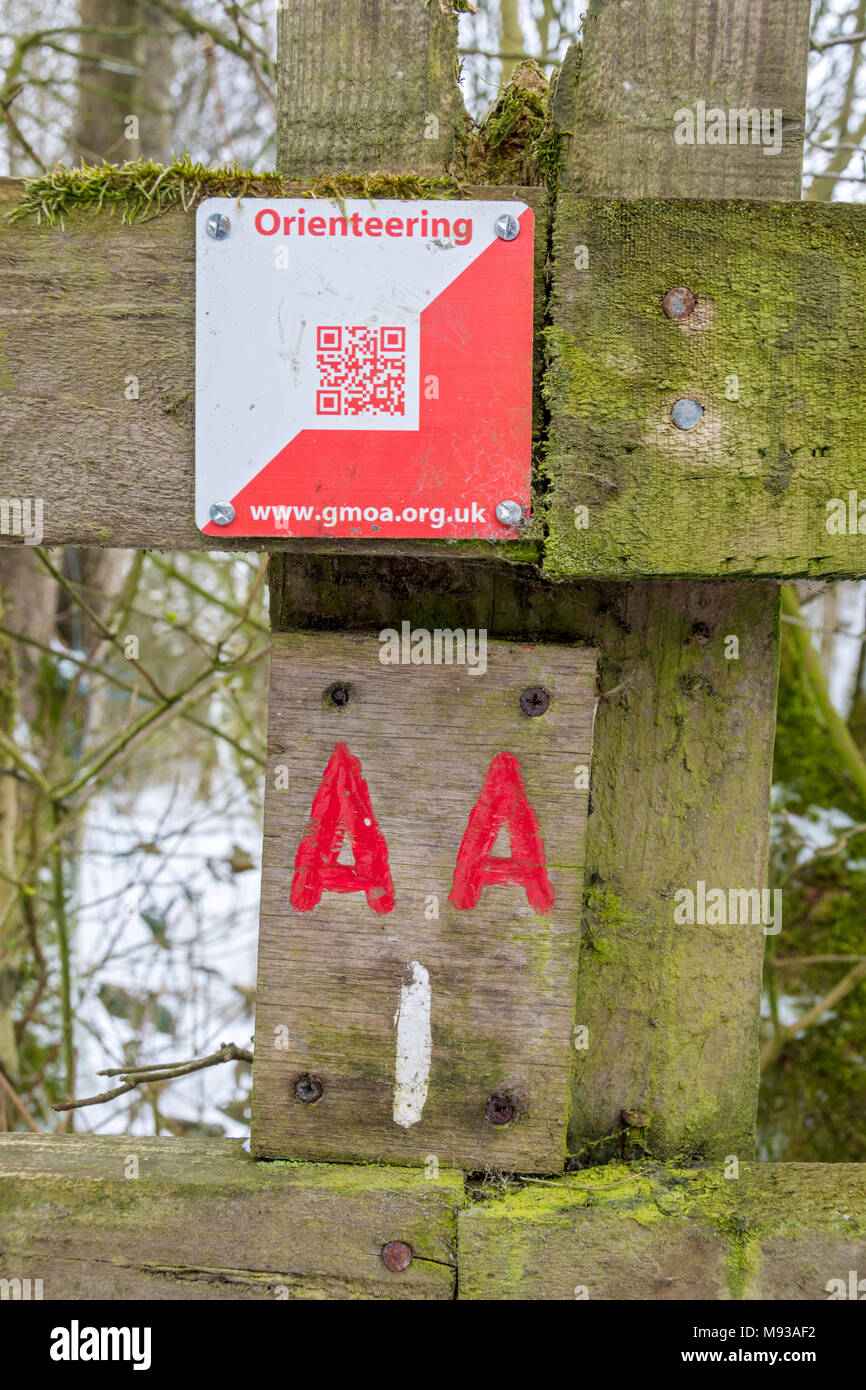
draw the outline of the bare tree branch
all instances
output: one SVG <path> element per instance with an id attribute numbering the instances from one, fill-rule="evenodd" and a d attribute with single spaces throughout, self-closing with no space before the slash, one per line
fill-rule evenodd
<path id="1" fill-rule="evenodd" d="M 120 1086 L 92 1097 L 56 1103 L 52 1108 L 59 1112 L 72 1110 L 92 1105 L 101 1104 L 114 1099 L 140 1086 L 154 1082 L 170 1081 L 182 1076 L 216 1065 L 233 1061 L 253 1062 L 253 1053 L 231 1043 L 222 1045 L 218 1051 L 204 1058 L 184 1062 L 125 1069 L 107 1069 L 97 1074 L 108 1076 L 123 1076 L 123 1082 Z"/>

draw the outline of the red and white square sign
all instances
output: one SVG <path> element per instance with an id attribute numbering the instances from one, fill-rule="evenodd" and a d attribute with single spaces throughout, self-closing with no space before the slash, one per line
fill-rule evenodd
<path id="1" fill-rule="evenodd" d="M 534 213 L 522 202 L 317 200 L 213 198 L 197 209 L 196 368 L 196 522 L 207 535 L 340 537 L 515 538 L 530 506 Z"/>

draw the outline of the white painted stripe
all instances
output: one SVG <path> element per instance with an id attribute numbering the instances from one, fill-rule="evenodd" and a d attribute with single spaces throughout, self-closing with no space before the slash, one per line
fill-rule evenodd
<path id="1" fill-rule="evenodd" d="M 421 963 L 414 961 L 409 964 L 412 979 L 401 987 L 400 1001 L 395 1018 L 397 1031 L 396 1072 L 393 1107 L 393 1121 L 406 1128 L 420 1121 L 427 1096 L 432 1044 L 430 1024 L 431 1002 L 431 990 L 428 971 Z"/>

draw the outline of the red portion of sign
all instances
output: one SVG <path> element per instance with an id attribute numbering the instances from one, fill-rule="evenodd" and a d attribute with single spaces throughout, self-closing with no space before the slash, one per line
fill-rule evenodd
<path id="1" fill-rule="evenodd" d="M 337 743 L 314 798 L 309 821 L 297 850 L 290 899 L 297 911 L 309 911 L 316 907 L 324 891 L 343 893 L 365 892 L 369 907 L 379 914 L 393 911 L 395 898 L 389 867 L 387 845 L 377 826 L 361 765 L 344 743 Z M 338 858 L 347 832 L 351 840 L 355 865 L 339 864 Z"/>
<path id="2" fill-rule="evenodd" d="M 527 798 L 518 760 L 513 754 L 502 752 L 493 757 L 481 793 L 472 811 L 459 851 L 449 901 L 460 910 L 475 908 L 485 885 L 514 884 L 524 888 L 529 903 L 536 911 L 547 914 L 554 902 L 554 893 L 547 874 L 545 851 L 536 818 Z M 492 855 L 491 851 L 501 828 L 507 824 L 510 833 L 511 855 L 508 859 Z"/>
<path id="3" fill-rule="evenodd" d="M 230 525 L 207 524 L 204 533 L 215 536 L 315 536 L 508 538 L 516 533 L 495 520 L 495 506 L 502 500 L 518 501 L 528 512 L 531 434 L 533 215 L 528 209 L 520 216 L 521 233 L 512 243 L 496 239 L 421 313 L 419 430 L 302 430 L 232 499 L 237 515 Z M 356 335 L 350 369 L 334 355 L 344 347 L 327 334 L 316 343 L 325 381 L 316 405 L 320 413 L 362 414 L 381 392 L 390 415 L 402 413 L 401 345 L 391 328 L 378 329 L 382 341 L 371 342 L 372 329 L 343 329 Z M 348 411 L 336 397 L 347 390 L 353 393 Z M 370 369 L 370 353 L 377 354 L 375 372 Z"/>

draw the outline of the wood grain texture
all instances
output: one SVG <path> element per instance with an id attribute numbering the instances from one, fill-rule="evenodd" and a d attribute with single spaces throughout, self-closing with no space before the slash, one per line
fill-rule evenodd
<path id="1" fill-rule="evenodd" d="M 362 1158 L 423 1164 L 431 1154 L 444 1166 L 560 1172 L 564 1163 L 587 792 L 575 788 L 575 766 L 589 767 L 594 703 L 595 653 L 574 647 L 488 645 L 486 674 L 470 675 L 465 665 L 383 666 L 376 635 L 275 635 L 272 665 L 253 1098 L 252 1151 L 263 1157 Z M 339 741 L 360 761 L 376 820 L 386 841 L 397 902 L 392 913 L 374 914 L 362 893 L 325 892 L 317 908 L 296 912 L 288 902 L 296 854 L 325 766 Z M 555 903 L 548 914 L 533 909 L 519 886 L 487 886 L 474 910 L 458 910 L 448 902 L 460 844 L 494 756 L 505 750 L 516 756 L 543 839 Z M 395 1018 L 412 961 L 430 972 L 432 1048 L 428 1093 L 420 1120 L 404 1128 L 393 1119 L 396 1047 Z M 518 1114 L 509 1125 L 488 1124 L 484 1106 L 495 1093 L 513 1097 Z M 523 715 L 518 701 L 524 688 L 545 686 L 551 705 L 541 718 Z M 321 1081 L 325 1092 L 317 1104 L 302 1103 L 292 1092 L 296 1078 L 309 1072 Z M 339 680 L 353 695 L 343 709 L 327 705 L 322 694 Z M 287 769 L 288 788 L 277 790 L 280 767 Z M 511 854 L 507 839 L 494 847 L 497 855 Z M 431 894 L 436 898 L 438 917 L 429 916 Z"/>
<path id="2" fill-rule="evenodd" d="M 437 1181 L 413 1171 L 351 1166 L 256 1164 L 243 1152 L 239 1141 L 141 1138 L 136 1136 L 48 1136 L 0 1134 L 0 1278 L 42 1278 L 45 1299 L 392 1299 L 448 1299 L 454 1296 L 456 1273 L 456 1208 L 463 1187 L 460 1176 L 441 1170 Z M 405 1241 L 413 1247 L 413 1261 L 403 1273 L 390 1273 L 381 1260 L 381 1247 L 392 1239 Z M 138 1158 L 140 1177 L 128 1178 L 130 1157 Z"/>
<path id="3" fill-rule="evenodd" d="M 565 134 L 569 136 L 568 183 L 576 193 L 602 197 L 765 198 L 799 198 L 811 0 L 592 0 L 587 7 L 577 100 L 567 102 L 563 93 L 558 107 Z M 674 142 L 675 114 L 681 107 L 694 109 L 699 99 L 708 107 L 782 109 L 784 142 L 780 155 L 768 156 L 756 145 L 679 145 Z"/>
<path id="4" fill-rule="evenodd" d="M 204 537 L 194 523 L 194 213 L 174 212 L 126 227 L 109 214 L 78 213 L 68 217 L 65 228 L 40 226 L 28 219 L 9 224 L 3 217 L 20 199 L 21 181 L 0 180 L 0 496 L 44 498 L 44 543 L 137 548 L 229 549 L 322 549 L 322 541 Z M 530 203 L 535 211 L 536 321 L 540 326 L 545 310 L 543 273 L 547 255 L 547 200 L 541 189 L 467 187 L 469 198 L 513 198 Z M 448 547 L 449 542 L 352 542 L 326 542 L 325 549 L 333 554 L 347 548 L 382 554 L 422 554 Z M 460 542 L 462 554 L 509 553 L 487 542 Z M 139 400 L 125 399 L 126 377 L 138 377 Z M 532 543 L 517 541 L 509 549 L 525 560 Z M 310 185 L 286 186 L 286 196 L 301 195 Z M 0 544 L 23 544 L 16 536 L 0 535 Z"/>
<path id="5" fill-rule="evenodd" d="M 647 584 L 611 590 L 611 606 L 622 618 L 604 658 L 613 680 L 601 675 L 601 690 L 620 689 L 601 705 L 595 745 L 594 805 L 587 836 L 587 884 L 594 889 L 584 925 L 600 947 L 584 953 L 577 1010 L 599 1045 L 579 1055 L 570 1133 L 571 1147 L 601 1157 L 599 1139 L 617 1128 L 616 1094 L 634 1093 L 625 1106 L 652 1112 L 652 1152 L 710 1155 L 753 1151 L 759 1075 L 757 1052 L 763 942 L 761 931 L 732 928 L 696 932 L 671 925 L 671 890 L 697 882 L 760 887 L 765 882 L 778 652 L 778 594 L 773 585 Z M 795 133 L 805 96 L 810 0 L 594 0 L 587 15 L 579 76 L 563 96 L 560 111 L 574 117 L 566 173 L 572 190 L 584 196 L 686 198 L 711 196 L 797 198 L 801 152 Z M 745 164 L 737 147 L 676 146 L 669 121 L 687 98 L 782 109 L 788 119 L 788 151 L 773 158 L 748 149 Z M 741 634 L 740 662 L 724 659 L 724 636 Z"/>
<path id="6" fill-rule="evenodd" d="M 439 173 L 452 166 L 457 143 L 465 133 L 465 116 L 456 63 L 457 18 L 448 5 L 421 0 L 334 0 L 292 0 L 279 8 L 279 54 L 278 142 L 280 171 L 291 178 L 358 170 L 412 170 L 422 173 Z"/>
<path id="7" fill-rule="evenodd" d="M 555 232 L 552 359 L 545 390 L 551 407 L 545 567 L 553 576 L 586 573 L 611 575 L 866 574 L 866 515 L 841 534 L 828 533 L 828 503 L 858 489 L 866 500 L 866 389 L 861 368 L 866 332 L 866 208 L 836 204 L 563 199 L 559 203 Z M 663 295 L 676 285 L 691 288 L 698 301 L 690 316 L 676 323 L 662 312 Z M 671 420 L 671 408 L 682 397 L 698 401 L 705 413 L 694 428 L 681 431 Z M 589 268 L 574 268 L 576 245 L 588 247 Z M 588 527 L 577 530 L 574 507 L 588 506 Z"/>
<path id="8" fill-rule="evenodd" d="M 572 1151 L 598 1158 L 616 1151 L 620 1111 L 626 1107 L 650 1113 L 646 1141 L 656 1155 L 749 1153 L 754 1143 L 758 1078 L 758 1018 L 763 943 L 759 931 L 677 929 L 672 920 L 672 891 L 698 880 L 737 887 L 764 883 L 778 651 L 777 590 L 763 583 L 544 584 L 531 570 L 413 559 L 378 562 L 350 557 L 277 557 L 271 568 L 272 619 L 277 628 L 387 627 L 409 612 L 416 624 L 482 626 L 498 637 L 588 641 L 599 649 L 600 704 L 594 739 L 592 812 L 587 827 L 587 904 L 576 1018 L 589 1028 L 590 1048 L 578 1053 L 569 1138 Z M 700 83 L 708 71 L 724 76 L 727 99 L 775 106 L 804 91 L 809 4 L 774 1 L 599 0 L 588 15 L 579 83 L 576 62 L 566 62 L 557 90 L 556 115 L 569 146 L 566 178 L 581 195 L 700 197 L 710 192 L 795 197 L 800 154 L 763 160 L 778 175 L 758 191 L 744 178 L 727 190 L 708 189 L 704 163 L 684 163 L 654 122 L 652 92 L 677 89 L 683 75 Z M 670 62 L 671 41 L 656 33 L 660 23 L 694 36 L 680 69 Z M 744 21 L 773 40 L 757 69 L 743 43 Z M 740 661 L 725 661 L 724 638 L 731 633 L 743 637 Z M 630 120 L 619 127 L 616 104 L 625 98 L 627 82 Z"/>
<path id="9" fill-rule="evenodd" d="M 591 810 L 587 824 L 586 900 L 575 1019 L 589 1028 L 589 1048 L 577 1051 L 569 1148 L 591 1162 L 619 1152 L 618 1138 L 603 1145 L 604 1136 L 618 1133 L 622 1108 L 644 1110 L 652 1116 L 646 1139 L 653 1154 L 748 1154 L 752 1151 L 758 1081 L 758 1017 L 763 939 L 759 928 L 676 926 L 672 892 L 702 879 L 725 887 L 760 886 L 765 878 L 778 652 L 776 588 L 767 582 L 588 584 L 544 582 L 533 570 L 454 561 L 385 563 L 362 557 L 279 557 L 270 568 L 273 627 L 378 630 L 410 617 L 415 626 L 477 626 L 496 638 L 533 642 L 581 642 L 598 649 L 600 698 L 593 739 Z M 725 659 L 725 637 L 740 636 L 740 660 Z"/>
<path id="10" fill-rule="evenodd" d="M 548 1300 L 827 1300 L 827 1283 L 866 1263 L 866 1165 L 741 1164 L 738 1179 L 725 1180 L 720 1169 L 680 1169 L 622 1164 L 581 1172 L 566 1180 L 467 1207 L 459 1216 L 459 1299 Z"/>

